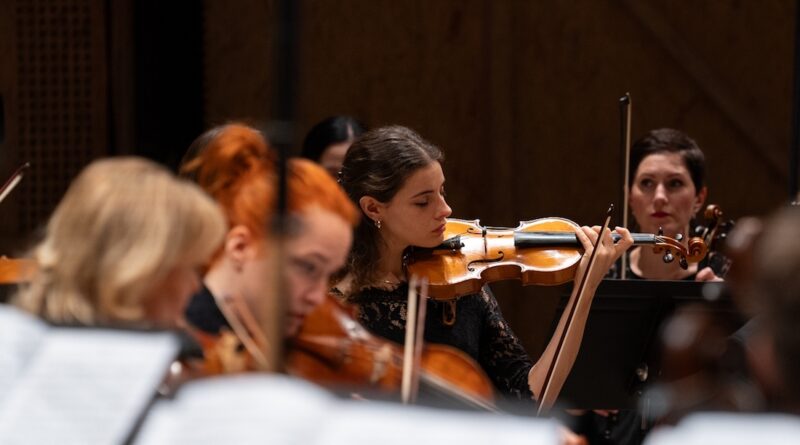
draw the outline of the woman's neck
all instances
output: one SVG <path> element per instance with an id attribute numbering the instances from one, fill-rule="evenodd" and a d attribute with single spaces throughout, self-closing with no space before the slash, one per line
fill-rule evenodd
<path id="1" fill-rule="evenodd" d="M 380 249 L 380 254 L 376 270 L 377 273 L 375 277 L 379 285 L 396 284 L 405 280 L 405 272 L 403 266 L 403 255 L 405 250 L 408 246 L 401 243 L 390 240 L 384 239 Z"/>

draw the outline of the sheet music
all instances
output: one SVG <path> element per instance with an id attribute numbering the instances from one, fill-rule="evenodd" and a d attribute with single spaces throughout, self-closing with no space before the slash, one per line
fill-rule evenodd
<path id="1" fill-rule="evenodd" d="M 42 335 L 38 344 L 0 408 L 0 444 L 37 443 L 114 444 L 122 442 L 154 395 L 158 386 L 179 349 L 179 342 L 172 334 L 74 328 L 49 328 Z"/>
<path id="2" fill-rule="evenodd" d="M 654 430 L 645 441 L 645 445 L 703 445 L 713 443 L 730 445 L 773 444 L 781 444 L 798 443 L 800 436 L 800 417 L 786 414 L 746 414 L 724 413 L 700 413 L 689 416 L 674 427 L 666 427 Z"/>
<path id="3" fill-rule="evenodd" d="M 333 414 L 335 401 L 330 394 L 309 383 L 281 375 L 253 374 L 218 377 L 191 382 L 182 387 L 174 400 L 160 400 L 150 412 L 135 442 L 137 445 L 172 444 L 218 444 L 222 443 L 271 445 L 288 444 L 306 445 L 313 444 L 320 424 Z"/>
<path id="4" fill-rule="evenodd" d="M 34 317 L 12 306 L 0 305 L 0 406 L 2 406 L 6 397 L 14 387 L 14 381 L 21 375 L 22 371 L 34 353 L 47 328 L 46 324 Z"/>
<path id="5" fill-rule="evenodd" d="M 379 443 L 385 445 L 429 444 L 434 445 L 448 444 L 469 445 L 502 444 L 506 445 L 557 444 L 561 443 L 555 421 L 550 420 L 518 417 L 488 413 L 439 410 L 415 406 L 410 407 L 374 402 L 364 403 L 350 402 L 332 411 L 333 417 L 326 420 L 315 443 L 322 445 L 363 445 Z"/>
<path id="6" fill-rule="evenodd" d="M 308 445 L 412 444 L 417 445 L 455 443 L 466 445 L 494 443 L 513 444 L 559 444 L 558 432 L 554 421 L 506 416 L 496 414 L 447 411 L 369 401 L 360 402 L 336 399 L 311 384 L 281 375 L 243 375 L 236 377 L 220 377 L 189 383 L 180 391 L 175 400 L 160 400 L 148 416 L 135 443 L 139 445 L 206 444 L 233 443 L 239 444 Z"/>

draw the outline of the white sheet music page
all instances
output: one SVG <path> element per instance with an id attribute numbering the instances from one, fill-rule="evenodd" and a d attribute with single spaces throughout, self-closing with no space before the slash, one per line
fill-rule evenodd
<path id="1" fill-rule="evenodd" d="M 54 443 L 65 444 L 116 444 L 124 440 L 154 396 L 157 387 L 164 377 L 179 348 L 179 342 L 172 334 L 77 328 L 50 328 L 41 341 L 0 408 L 0 444 Z"/>
<path id="2" fill-rule="evenodd" d="M 318 387 L 307 382 L 282 375 L 252 373 L 208 378 L 187 383 L 180 390 L 174 400 L 160 399 L 150 412 L 135 441 L 137 445 L 217 444 L 300 445 L 313 444 L 321 425 L 336 409 L 336 402 L 330 394 Z"/>
<path id="3" fill-rule="evenodd" d="M 44 322 L 12 306 L 0 305 L 0 407 L 2 407 L 7 396 L 15 386 L 15 382 L 22 374 L 23 370 L 34 353 L 48 328 Z"/>
<path id="4" fill-rule="evenodd" d="M 136 440 L 136 445 L 198 445 L 227 443 L 236 444 L 305 445 L 422 445 L 429 444 L 438 445 L 454 443 L 461 445 L 507 444 L 544 445 L 561 443 L 555 421 L 507 416 L 497 414 L 448 411 L 370 401 L 350 401 L 335 399 L 315 386 L 286 376 L 253 374 L 206 379 L 189 383 L 182 388 L 174 400 L 160 400 L 150 412 Z"/>
<path id="5" fill-rule="evenodd" d="M 449 411 L 415 406 L 405 406 L 375 402 L 365 403 L 344 403 L 330 413 L 318 434 L 316 445 L 363 445 L 379 443 L 383 445 L 439 445 L 444 444 L 475 445 L 494 444 L 555 445 L 561 443 L 557 425 L 554 420 L 530 418 L 480 412 Z"/>
<path id="6" fill-rule="evenodd" d="M 698 445 L 715 444 L 738 445 L 767 444 L 795 444 L 800 443 L 800 416 L 785 414 L 760 414 L 716 413 L 710 412 L 693 414 L 685 418 L 676 427 L 663 427 L 655 429 L 645 440 L 645 445 Z"/>

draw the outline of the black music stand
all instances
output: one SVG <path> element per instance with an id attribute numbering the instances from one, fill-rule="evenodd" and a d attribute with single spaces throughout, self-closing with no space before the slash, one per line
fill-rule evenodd
<path id="1" fill-rule="evenodd" d="M 704 283 L 684 281 L 616 280 L 608 279 L 602 282 L 597 291 L 591 308 L 579 354 L 559 396 L 559 403 L 577 408 L 594 409 L 636 409 L 642 388 L 656 379 L 660 373 L 658 334 L 663 323 L 679 307 L 694 303 L 709 302 L 703 296 L 705 287 L 706 295 L 721 295 L 723 283 Z M 699 304 L 697 310 L 716 312 L 730 319 L 736 319 L 736 312 L 730 299 L 723 299 L 712 306 Z M 562 312 L 569 295 L 562 298 L 558 312 Z"/>

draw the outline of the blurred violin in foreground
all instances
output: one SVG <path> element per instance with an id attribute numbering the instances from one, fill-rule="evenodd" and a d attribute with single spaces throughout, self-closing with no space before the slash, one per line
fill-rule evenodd
<path id="1" fill-rule="evenodd" d="M 3 256 L 0 259 L 0 284 L 16 284 L 29 282 L 33 277 L 37 269 L 37 265 L 35 261 L 30 259 L 10 259 Z"/>
<path id="2" fill-rule="evenodd" d="M 300 333 L 293 340 L 285 362 L 288 373 L 323 385 L 353 388 L 363 388 L 400 394 L 403 362 L 403 348 L 399 345 L 372 335 L 356 321 L 346 309 L 332 297 L 328 297 L 305 321 Z M 479 365 L 461 351 L 444 345 L 427 344 L 422 348 L 419 375 L 420 391 L 453 401 L 468 407 L 485 410 L 495 411 L 494 396 L 494 387 Z"/>
<path id="3" fill-rule="evenodd" d="M 408 274 L 426 277 L 430 284 L 430 297 L 437 299 L 449 299 L 478 292 L 484 284 L 500 280 L 518 279 L 525 285 L 558 285 L 573 279 L 584 251 L 574 231 L 580 226 L 570 220 L 552 217 L 523 222 L 516 228 L 481 227 L 478 220 L 471 221 L 455 219 L 448 219 L 445 230 L 445 241 L 434 249 L 415 249 L 405 261 Z M 686 269 L 689 263 L 697 262 L 705 257 L 707 249 L 701 238 L 691 238 L 685 246 L 680 238 L 672 238 L 656 234 L 633 233 L 634 245 L 652 245 L 655 252 L 662 253 L 664 262 L 669 263 L 677 258 L 682 268 Z M 615 241 L 619 239 L 618 235 L 612 234 Z"/>

